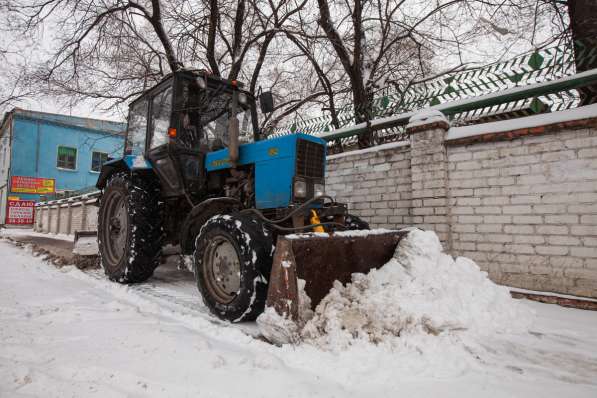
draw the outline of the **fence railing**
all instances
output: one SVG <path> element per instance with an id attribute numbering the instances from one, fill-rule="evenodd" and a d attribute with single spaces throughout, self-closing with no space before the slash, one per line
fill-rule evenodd
<path id="1" fill-rule="evenodd" d="M 548 96 L 552 93 L 572 90 L 590 85 L 597 84 L 597 68 L 591 70 L 556 80 L 527 86 L 510 88 L 497 93 L 487 94 L 480 97 L 465 99 L 444 103 L 430 107 L 429 110 L 438 110 L 452 120 L 482 109 L 493 109 L 502 105 L 544 96 Z M 379 131 L 404 128 L 410 119 L 419 110 L 414 110 L 383 118 L 372 120 L 369 124 L 363 123 L 346 127 L 318 135 L 328 142 L 341 139 L 357 136 L 369 130 L 374 131 Z"/>
<path id="2" fill-rule="evenodd" d="M 578 106 L 581 97 L 576 89 L 588 83 L 584 80 L 574 80 L 579 84 L 556 85 L 526 92 L 525 96 L 501 97 L 499 102 L 485 100 L 488 96 L 518 88 L 533 86 L 547 82 L 558 81 L 570 76 L 574 76 L 577 66 L 594 65 L 597 59 L 597 47 L 583 47 L 577 43 L 576 54 L 572 45 L 552 47 L 531 52 L 506 61 L 451 74 L 426 82 L 412 84 L 399 91 L 385 90 L 382 95 L 363 107 L 348 106 L 338 110 L 337 114 L 340 125 L 338 129 L 333 128 L 331 116 L 327 115 L 305 120 L 295 121 L 289 125 L 275 129 L 270 136 L 277 136 L 301 132 L 326 137 L 326 140 L 341 140 L 344 147 L 356 143 L 356 136 L 364 131 L 355 127 L 355 112 L 363 113 L 365 107 L 372 125 L 378 120 L 385 119 L 420 109 L 471 99 L 478 98 L 474 106 L 462 110 L 451 112 L 450 117 L 455 124 L 465 124 L 489 118 L 499 119 L 568 109 Z M 404 139 L 404 131 L 399 124 L 384 124 L 384 128 L 367 127 L 373 134 L 373 143 L 377 144 Z M 350 130 L 355 134 L 345 134 Z"/>
<path id="3" fill-rule="evenodd" d="M 53 194 L 46 194 L 41 196 L 40 202 L 45 202 L 65 199 L 82 196 L 83 195 L 92 193 L 98 191 L 97 187 L 93 186 L 89 186 L 78 190 L 57 192 Z"/>
<path id="4" fill-rule="evenodd" d="M 74 197 L 37 203 L 35 213 L 34 230 L 39 232 L 71 235 L 81 231 L 95 231 L 97 228 L 97 208 L 96 204 L 100 193 L 97 189 L 95 191 Z"/>

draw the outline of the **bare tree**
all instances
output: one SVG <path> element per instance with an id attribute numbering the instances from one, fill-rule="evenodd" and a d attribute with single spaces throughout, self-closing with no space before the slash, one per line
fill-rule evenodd
<path id="1" fill-rule="evenodd" d="M 180 11 L 172 15 L 185 22 L 175 28 L 174 37 L 178 44 L 182 58 L 189 60 L 191 64 L 201 64 L 214 74 L 232 80 L 240 79 L 249 83 L 248 90 L 257 93 L 261 81 L 276 81 L 270 74 L 275 73 L 270 54 L 270 46 L 282 32 L 283 28 L 289 19 L 307 5 L 307 0 L 281 0 L 277 1 L 267 0 L 203 0 L 201 7 L 193 7 L 193 2 L 182 0 L 176 9 Z M 253 128 L 258 131 L 260 127 L 257 111 L 252 111 Z M 273 86 L 264 82 L 269 88 Z"/>
<path id="2" fill-rule="evenodd" d="M 168 73 L 181 67 L 165 25 L 162 6 L 158 0 L 144 1 L 50 0 L 38 1 L 6 0 L 5 5 L 5 21 L 11 24 L 11 29 L 21 35 L 36 35 L 45 47 L 35 55 L 36 67 L 32 67 L 28 75 L 28 85 L 35 86 L 36 95 L 65 98 L 73 107 L 82 99 L 92 99 L 97 104 L 108 108 L 125 103 Z M 42 32 L 50 32 L 52 37 L 43 37 Z"/>
<path id="3" fill-rule="evenodd" d="M 543 0 L 445 0 L 429 1 L 407 0 L 355 0 L 350 2 L 338 0 L 317 0 L 318 22 L 346 74 L 352 96 L 356 122 L 368 122 L 372 114 L 371 104 L 377 91 L 385 86 L 391 85 L 397 88 L 407 86 L 428 76 L 457 69 L 467 65 L 462 53 L 464 45 L 487 35 L 509 35 L 522 32 L 518 27 L 511 32 L 507 26 L 515 26 L 511 22 L 505 24 L 510 16 L 536 17 L 538 5 L 543 4 Z M 359 146 L 364 147 L 370 145 L 371 134 L 363 134 L 359 139 Z M 451 60 L 443 63 L 439 56 Z M 431 65 L 432 59 L 436 65 Z"/>
<path id="4" fill-rule="evenodd" d="M 261 88 L 275 90 L 278 104 L 274 113 L 263 117 L 254 112 L 252 116 L 254 129 L 271 128 L 289 118 L 308 117 L 323 108 L 330 112 L 333 127 L 341 124 L 337 110 L 353 103 L 356 122 L 369 121 L 372 116 L 371 101 L 387 87 L 403 91 L 411 85 L 456 69 L 469 62 L 463 55 L 462 48 L 485 34 L 508 38 L 528 36 L 517 24 L 504 22 L 514 10 L 540 22 L 547 15 L 553 15 L 555 0 L 342 0 L 172 0 L 167 2 L 156 0 L 0 0 L 4 18 L 11 31 L 32 35 L 52 26 L 53 37 L 45 42 L 45 48 L 36 59 L 38 67 L 28 68 L 15 87 L 35 87 L 35 93 L 66 98 L 74 107 L 83 99 L 91 99 L 105 109 L 125 104 L 169 73 L 184 66 L 204 68 L 226 79 L 246 81 L 251 92 L 257 93 Z M 550 39 L 534 33 L 531 41 L 543 43 Z M 364 146 L 370 144 L 370 136 L 364 135 L 359 145 Z"/>

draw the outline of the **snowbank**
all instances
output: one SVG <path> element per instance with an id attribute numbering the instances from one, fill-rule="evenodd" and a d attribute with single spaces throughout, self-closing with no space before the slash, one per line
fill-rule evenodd
<path id="1" fill-rule="evenodd" d="M 385 339 L 403 343 L 396 349 L 390 349 L 382 343 L 375 345 L 367 341 L 336 353 L 307 344 L 278 347 L 262 342 L 252 323 L 233 324 L 215 319 L 202 304 L 192 274 L 177 272 L 175 261 L 159 266 L 150 282 L 125 286 L 109 282 L 100 270 L 80 271 L 72 267 L 57 268 L 0 239 L 1 276 L 0 281 L 0 397 L 187 397 L 303 397 L 324 398 L 415 397 L 502 398 L 521 397 L 564 398 L 597 398 L 597 352 L 590 347 L 597 347 L 597 317 L 591 312 L 520 300 L 521 305 L 535 309 L 538 314 L 531 333 L 517 335 L 499 334 L 482 339 L 480 344 L 462 344 L 464 331 L 445 331 L 436 336 L 429 333 L 402 333 L 400 338 Z"/>
<path id="2" fill-rule="evenodd" d="M 316 308 L 314 316 L 298 332 L 303 341 L 325 349 L 339 350 L 355 344 L 404 343 L 405 338 L 417 340 L 420 335 L 434 336 L 447 333 L 464 334 L 477 336 L 505 332 L 521 332 L 527 330 L 532 318 L 531 314 L 509 295 L 509 289 L 493 284 L 472 260 L 461 257 L 455 259 L 444 253 L 437 235 L 430 231 L 412 230 L 398 245 L 394 257 L 384 266 L 367 274 L 354 274 L 352 282 L 344 286 L 337 282 L 329 293 Z M 287 324 L 279 325 L 288 329 Z"/>

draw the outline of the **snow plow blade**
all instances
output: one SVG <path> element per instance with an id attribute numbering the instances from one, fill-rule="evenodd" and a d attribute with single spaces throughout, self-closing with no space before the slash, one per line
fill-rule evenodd
<path id="1" fill-rule="evenodd" d="M 74 254 L 82 256 L 97 256 L 99 252 L 98 248 L 97 239 L 97 231 L 76 231 L 75 233 L 73 253 Z"/>
<path id="2" fill-rule="evenodd" d="M 407 230 L 378 233 L 364 234 L 354 231 L 331 234 L 305 234 L 278 237 L 270 277 L 266 305 L 273 308 L 280 314 L 294 320 L 298 319 L 299 304 L 298 279 L 305 279 L 305 291 L 311 300 L 312 309 L 326 296 L 336 280 L 344 284 L 350 282 L 352 273 L 368 273 L 371 269 L 381 267 L 391 259 L 399 241 L 408 234 Z"/>

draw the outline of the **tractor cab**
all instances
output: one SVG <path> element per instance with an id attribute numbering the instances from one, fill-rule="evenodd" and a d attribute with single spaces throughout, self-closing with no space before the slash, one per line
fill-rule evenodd
<path id="1" fill-rule="evenodd" d="M 215 77 L 204 71 L 184 70 L 169 75 L 157 85 L 130 104 L 125 155 L 140 156 L 150 161 L 162 184 L 162 197 L 176 197 L 185 196 L 200 197 L 204 195 L 206 173 L 203 166 L 206 154 L 224 148 L 237 153 L 239 142 L 248 142 L 257 138 L 253 133 L 251 121 L 251 108 L 255 106 L 254 97 L 248 92 L 244 91 L 236 81 L 229 81 Z"/>

